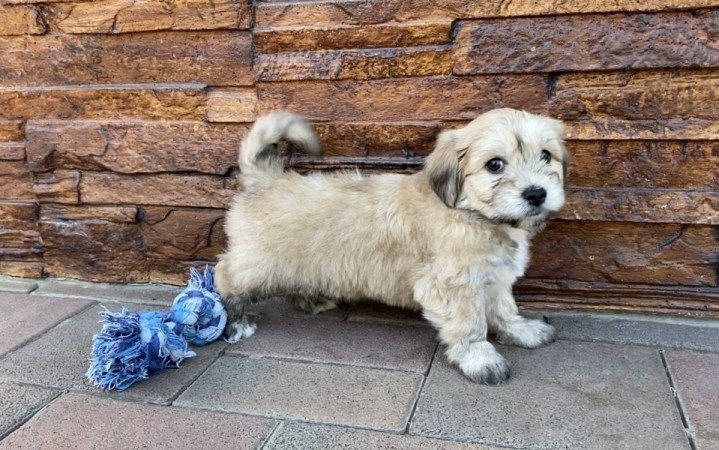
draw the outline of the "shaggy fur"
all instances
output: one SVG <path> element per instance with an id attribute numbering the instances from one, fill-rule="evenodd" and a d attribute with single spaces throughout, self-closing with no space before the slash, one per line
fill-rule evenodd
<path id="1" fill-rule="evenodd" d="M 364 177 L 356 173 L 302 175 L 285 170 L 276 145 L 284 139 L 319 155 L 320 148 L 316 135 L 301 117 L 287 113 L 274 113 L 258 120 L 244 140 L 240 154 L 242 191 L 237 195 L 225 221 L 229 247 L 216 266 L 216 285 L 230 307 L 233 320 L 225 334 L 234 341 L 252 334 L 254 327 L 243 314 L 246 303 L 277 295 L 291 294 L 305 309 L 314 312 L 334 307 L 335 302 L 369 299 L 420 311 L 438 330 L 448 358 L 476 383 L 497 384 L 509 375 L 509 364 L 487 340 L 488 331 L 496 334 L 500 342 L 536 349 L 554 340 L 554 329 L 544 322 L 520 317 L 512 293 L 513 282 L 524 273 L 529 259 L 529 239 L 543 227 L 549 213 L 561 209 L 565 200 L 563 185 L 567 156 L 563 142 L 563 124 L 556 120 L 507 108 L 487 112 L 462 128 L 441 132 L 423 171 L 412 175 L 388 174 Z"/>

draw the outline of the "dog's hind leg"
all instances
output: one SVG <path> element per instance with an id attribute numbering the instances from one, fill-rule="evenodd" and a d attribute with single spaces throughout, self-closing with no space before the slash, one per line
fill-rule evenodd
<path id="1" fill-rule="evenodd" d="M 215 284 L 219 293 L 222 298 L 228 313 L 227 323 L 224 330 L 224 338 L 229 343 L 235 343 L 242 339 L 253 335 L 256 330 L 256 325 L 250 321 L 246 313 L 246 308 L 252 297 L 248 294 L 236 288 L 232 274 L 229 265 L 227 261 L 221 260 L 217 265 L 215 269 Z"/>
<path id="2" fill-rule="evenodd" d="M 256 324 L 250 321 L 246 313 L 246 305 L 250 302 L 250 298 L 245 296 L 240 297 L 236 296 L 231 296 L 225 300 L 225 305 L 228 312 L 228 318 L 224 333 L 224 338 L 228 343 L 233 344 L 239 341 L 243 338 L 249 337 L 253 335 L 257 328 Z"/>
<path id="3" fill-rule="evenodd" d="M 287 296 L 288 300 L 298 309 L 308 314 L 315 315 L 330 310 L 334 309 L 338 306 L 336 302 L 327 298 L 320 296 L 310 296 L 299 294 L 291 294 Z"/>

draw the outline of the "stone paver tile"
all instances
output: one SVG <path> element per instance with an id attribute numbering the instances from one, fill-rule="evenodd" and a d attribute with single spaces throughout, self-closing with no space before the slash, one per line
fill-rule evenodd
<path id="1" fill-rule="evenodd" d="M 60 393 L 56 391 L 32 386 L 25 386 L 8 383 L 0 383 L 0 439 L 20 423 L 48 403 Z"/>
<path id="2" fill-rule="evenodd" d="M 609 448 L 689 448 L 658 350 L 649 348 L 595 343 L 559 341 L 543 349 L 531 350 L 508 347 L 498 349 L 513 363 L 510 381 L 495 387 L 474 384 L 463 377 L 457 369 L 448 365 L 444 357 L 436 358 L 422 393 L 410 427 L 411 434 L 471 441 L 512 447 L 552 449 Z"/>
<path id="3" fill-rule="evenodd" d="M 99 312 L 102 307 L 96 306 L 54 328 L 38 339 L 0 359 L 0 380 L 23 382 L 53 387 L 101 392 L 87 381 L 85 374 L 88 367 L 93 335 L 101 329 Z M 125 392 L 111 392 L 106 394 L 118 398 L 133 398 L 151 402 L 164 403 L 171 401 L 182 389 L 193 381 L 217 356 L 227 345 L 222 340 L 203 347 L 192 347 L 198 356 L 185 360 L 179 369 L 172 369 L 139 382 Z M 109 310 L 118 311 L 122 305 L 116 304 L 106 304 Z M 131 309 L 138 310 L 144 305 L 124 305 Z M 153 308 L 150 304 L 143 309 Z"/>
<path id="4" fill-rule="evenodd" d="M 165 285 L 141 284 L 117 284 L 95 283 L 72 280 L 48 280 L 41 283 L 32 295 L 46 295 L 90 299 L 102 301 L 128 302 L 161 305 L 171 305 L 174 299 L 184 287 Z"/>
<path id="5" fill-rule="evenodd" d="M 258 329 L 254 335 L 228 348 L 226 353 L 287 358 L 317 362 L 325 362 L 420 372 L 426 372 L 436 345 L 433 339 L 435 330 L 429 328 L 371 323 L 350 323 L 342 321 L 325 321 L 265 316 L 257 321 Z"/>
<path id="6" fill-rule="evenodd" d="M 250 305 L 246 308 L 249 315 L 257 317 L 272 316 L 319 319 L 343 320 L 347 313 L 349 306 L 346 304 L 341 304 L 336 308 L 332 309 L 316 314 L 309 314 L 297 308 L 289 301 L 284 297 L 273 297 Z"/>
<path id="7" fill-rule="evenodd" d="M 416 374 L 376 369 L 286 361 L 261 358 L 222 357 L 217 361 L 175 401 L 174 405 L 197 407 L 272 417 L 394 431 L 403 431 L 423 376 Z"/>
<path id="8" fill-rule="evenodd" d="M 0 443 L 0 448 L 15 449 L 21 448 L 26 449 L 88 448 L 99 449 L 171 448 L 254 449 L 259 447 L 274 425 L 272 420 L 206 411 L 196 411 L 177 408 L 127 402 L 78 394 L 65 394 L 39 413 Z"/>
<path id="9" fill-rule="evenodd" d="M 719 355 L 712 354 L 672 351 L 666 353 L 666 358 L 681 402 L 684 408 L 690 426 L 695 436 L 695 442 L 698 449 L 714 449 L 719 448 L 719 391 L 717 384 L 719 377 Z"/>
<path id="10" fill-rule="evenodd" d="M 581 340 L 622 344 L 633 344 L 655 346 L 666 348 L 708 351 L 719 351 L 719 321 L 675 318 L 649 318 L 636 315 L 601 314 L 561 313 L 548 313 L 549 321 L 557 330 L 558 339 Z"/>
<path id="11" fill-rule="evenodd" d="M 375 322 L 406 324 L 431 327 L 430 323 L 424 319 L 419 311 L 414 311 L 402 308 L 388 306 L 380 303 L 361 302 L 351 306 L 347 320 L 350 321 Z"/>
<path id="12" fill-rule="evenodd" d="M 479 444 L 452 442 L 429 438 L 341 427 L 290 422 L 285 422 L 280 425 L 264 448 L 269 450 L 324 449 L 362 450 L 370 449 L 375 450 L 434 450 L 438 449 L 449 450 L 486 450 L 498 448 Z"/>
<path id="13" fill-rule="evenodd" d="M 92 302 L 87 300 L 38 297 L 25 294 L 16 294 L 0 292 L 0 307 L 3 311 L 0 315 L 0 355 L 4 354 L 31 338 L 44 332 L 76 313 L 89 306 Z"/>
<path id="14" fill-rule="evenodd" d="M 26 294 L 31 292 L 36 289 L 38 285 L 37 281 L 28 279 L 15 278 L 0 276 L 0 292 L 10 292 Z"/>

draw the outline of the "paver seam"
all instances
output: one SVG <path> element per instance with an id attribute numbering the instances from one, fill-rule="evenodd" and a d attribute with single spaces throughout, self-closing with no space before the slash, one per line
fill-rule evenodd
<path id="1" fill-rule="evenodd" d="M 37 340 L 49 332 L 85 312 L 97 305 L 99 302 L 88 300 L 85 301 L 90 301 L 91 303 L 68 316 L 64 319 L 56 323 L 51 325 L 46 329 L 37 334 L 30 337 L 3 353 L 0 353 L 0 360 L 27 345 Z"/>
<path id="2" fill-rule="evenodd" d="M 21 419 L 14 424 L 4 433 L 0 433 L 0 442 L 25 424 L 26 423 L 43 410 L 50 406 L 53 403 L 61 396 L 67 391 L 52 389 L 57 391 L 55 395 L 49 399 L 46 403 L 38 407 L 30 409 Z M 21 385 L 37 387 L 36 385 L 25 384 L 21 383 L 14 383 Z"/>
<path id="3" fill-rule="evenodd" d="M 285 422 L 283 421 L 276 421 L 276 423 L 267 435 L 263 441 L 257 448 L 259 450 L 263 450 L 266 446 L 272 439 L 277 431 Z"/>
<path id="4" fill-rule="evenodd" d="M 672 395 L 674 399 L 675 405 L 679 413 L 685 434 L 688 440 L 691 450 L 697 450 L 695 442 L 695 438 L 693 429 L 690 425 L 684 404 L 681 398 L 681 395 L 676 387 L 669 363 L 668 363 L 664 350 L 660 350 L 659 352 L 663 366 L 665 370 Z"/>
<path id="5" fill-rule="evenodd" d="M 264 414 L 256 412 L 232 410 L 226 409 L 214 409 L 210 407 L 193 405 L 176 405 L 174 404 L 170 406 L 191 410 L 217 412 L 269 419 L 285 422 L 295 422 L 313 425 L 323 425 L 337 427 L 350 428 L 369 431 L 388 433 L 396 435 L 404 435 L 404 432 L 385 428 L 376 428 L 350 425 L 342 423 L 305 420 L 294 417 L 281 414 Z"/>
<path id="6" fill-rule="evenodd" d="M 224 355 L 229 345 L 224 348 L 213 358 L 205 365 L 204 369 L 198 372 L 196 376 L 192 378 L 182 386 L 179 389 L 173 396 L 168 399 L 168 401 L 159 403 L 160 404 L 168 406 L 172 406 L 175 400 L 200 378 L 200 377 L 206 373 L 209 368 L 213 365 Z"/>
<path id="7" fill-rule="evenodd" d="M 688 347 L 660 344 L 649 344 L 637 342 L 630 342 L 608 339 L 601 339 L 579 338 L 581 337 L 573 338 L 564 337 L 560 338 L 557 338 L 556 341 L 578 342 L 597 343 L 601 343 L 626 346 L 632 346 L 659 349 L 679 350 L 683 350 L 701 353 L 712 354 L 719 354 L 719 350 L 699 349 Z"/>
<path id="8" fill-rule="evenodd" d="M 408 370 L 397 368 L 378 367 L 378 366 L 363 365 L 335 362 L 314 361 L 312 360 L 300 358 L 295 358 L 265 355 L 261 355 L 241 353 L 231 353 L 233 354 L 222 355 L 229 358 L 239 358 L 256 359 L 275 360 L 283 362 L 290 362 L 306 364 L 335 366 L 349 368 L 356 368 L 376 370 L 415 375 L 422 375 L 427 373 L 428 369 L 422 372 Z"/>
<path id="9" fill-rule="evenodd" d="M 504 448 L 512 450 L 533 450 L 526 447 L 519 447 L 502 444 L 496 444 L 478 443 L 478 442 L 460 438 L 452 439 L 445 437 L 416 435 L 410 434 L 405 431 L 400 433 L 389 430 L 378 430 L 369 428 L 347 425 L 340 425 L 305 421 L 298 419 L 286 419 L 278 422 L 277 426 L 273 431 L 272 436 L 267 439 L 262 448 L 258 448 L 258 450 L 263 450 L 264 446 L 271 444 L 276 435 L 281 431 L 283 427 L 290 423 L 304 424 L 312 426 L 324 426 L 352 430 L 367 431 L 397 436 L 404 436 L 410 438 L 429 439 L 448 443 L 478 445 L 490 445 L 497 448 Z"/>
<path id="10" fill-rule="evenodd" d="M 41 287 L 50 283 L 46 280 L 42 280 L 45 281 L 27 294 L 37 297 L 49 297 L 88 300 L 100 302 L 121 303 L 129 303 L 134 304 L 143 303 L 154 306 L 165 305 L 169 302 L 164 300 L 135 298 L 133 297 L 129 299 L 118 297 L 108 296 L 82 295 L 65 293 L 60 291 L 49 289 L 42 292 L 35 292 Z M 117 286 L 127 287 L 138 286 L 142 286 L 144 285 L 128 284 L 121 284 Z M 59 281 L 63 284 L 73 284 L 71 281 Z M 149 285 L 146 287 L 155 286 L 163 287 L 166 285 Z M 51 280 L 56 282 L 59 280 Z M 172 289 L 168 288 L 168 292 Z M 179 286 L 177 286 L 179 292 Z"/>
<path id="11" fill-rule="evenodd" d="M 421 380 L 411 407 L 409 412 L 406 418 L 406 423 L 403 434 L 409 434 L 409 430 L 411 422 L 413 418 L 420 398 L 429 375 L 429 373 L 437 356 L 440 347 L 438 342 L 436 344 L 428 365 L 423 375 Z"/>

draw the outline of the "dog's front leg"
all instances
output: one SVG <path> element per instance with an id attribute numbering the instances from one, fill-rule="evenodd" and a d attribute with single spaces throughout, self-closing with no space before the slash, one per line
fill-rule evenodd
<path id="1" fill-rule="evenodd" d="M 487 340 L 487 323 L 486 319 L 483 288 L 466 283 L 442 282 L 436 279 L 419 282 L 415 288 L 415 299 L 422 305 L 424 316 L 438 329 L 440 341 L 447 346 L 446 354 L 449 361 L 457 364 L 464 375 L 474 382 L 493 385 L 501 383 L 509 376 L 510 364 Z"/>
<path id="2" fill-rule="evenodd" d="M 511 285 L 493 285 L 490 294 L 487 298 L 487 318 L 490 329 L 495 332 L 500 343 L 518 346 L 526 348 L 537 348 L 545 346 L 554 341 L 555 337 L 555 328 L 541 320 L 531 320 L 520 316 L 511 289 Z"/>

